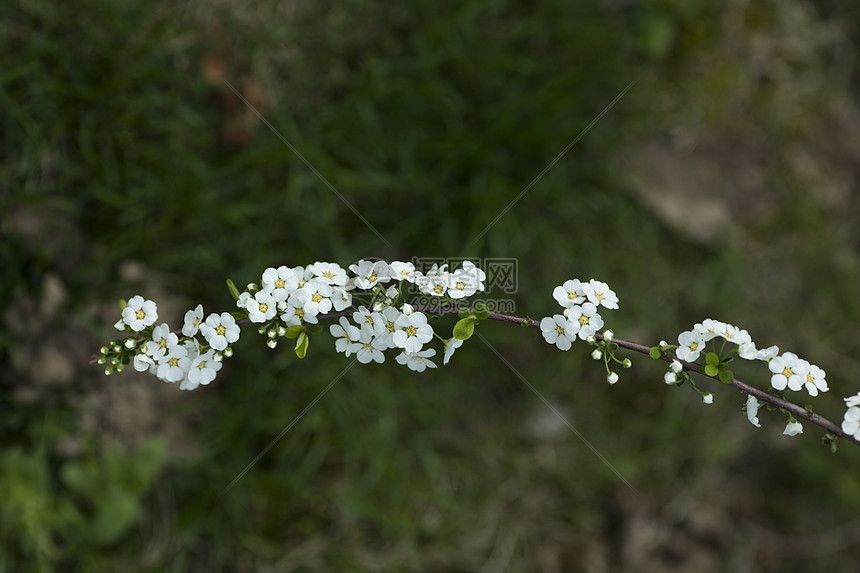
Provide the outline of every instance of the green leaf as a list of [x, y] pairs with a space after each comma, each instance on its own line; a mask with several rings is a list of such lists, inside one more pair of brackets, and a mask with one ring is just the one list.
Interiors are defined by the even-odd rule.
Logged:
[[231, 295], [235, 301], [238, 301], [240, 297], [240, 294], [237, 288], [231, 279], [228, 278], [226, 281], [228, 289]]
[[286, 332], [285, 334], [286, 338], [296, 338], [304, 331], [305, 327], [301, 325], [295, 325], [286, 328]]
[[474, 331], [475, 323], [473, 317], [466, 317], [457, 322], [453, 330], [454, 337], [461, 340], [466, 340], [470, 338]]
[[323, 330], [322, 326], [318, 325], [307, 326], [307, 331], [309, 334], [316, 335], [320, 334]]
[[301, 359], [305, 357], [309, 344], [309, 339], [305, 333], [306, 332], [302, 332], [298, 337], [295, 348], [296, 356]]
[[464, 308], [460, 308], [458, 312], [458, 316], [461, 318], [465, 318], [469, 316], [470, 315], [470, 311], [468, 309]]
[[720, 360], [717, 354], [713, 353], [714, 352], [709, 352], [706, 356], [706, 363], [710, 365], [714, 365], [715, 366], [719, 364]]
[[733, 372], [729, 369], [725, 367], [721, 367], [723, 368], [719, 368], [719, 378], [723, 383], [728, 385], [733, 381], [734, 377]]
[[711, 376], [716, 376], [719, 374], [719, 370], [717, 366], [713, 364], [706, 364], [704, 368], [704, 371], [706, 375]]
[[662, 355], [662, 353], [659, 347], [656, 346], [651, 348], [649, 354], [651, 358], [655, 359], [659, 359]]
[[477, 318], [482, 319], [486, 319], [491, 315], [485, 303], [479, 303], [474, 306], [473, 312]]

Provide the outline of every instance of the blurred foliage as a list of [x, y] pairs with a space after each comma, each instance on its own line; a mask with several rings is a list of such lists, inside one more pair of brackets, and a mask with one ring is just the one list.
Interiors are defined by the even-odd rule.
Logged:
[[[229, 306], [224, 277], [244, 285], [268, 266], [328, 260], [346, 265], [362, 257], [471, 256], [519, 258], [518, 311], [536, 318], [553, 312], [552, 287], [570, 277], [599, 277], [618, 291], [622, 310], [606, 318], [620, 336], [648, 343], [673, 336], [707, 314], [748, 327], [754, 337], [788, 348], [809, 348], [812, 361], [858, 356], [850, 328], [859, 320], [857, 247], [833, 230], [836, 214], [816, 200], [778, 143], [765, 168], [781, 190], [771, 215], [745, 226], [748, 243], [699, 243], [679, 233], [635, 197], [621, 155], [655, 132], [685, 123], [728, 132], [758, 129], [794, 144], [815, 117], [809, 106], [832, 84], [815, 70], [825, 58], [784, 57], [776, 80], [752, 76], [726, 29], [740, 12], [743, 33], [790, 38], [793, 20], [776, 4], [727, 8], [712, 2], [613, 3], [426, 1], [389, 5], [363, 1], [241, 5], [89, 0], [67, 4], [19, 1], [0, 7], [0, 211], [3, 215], [1, 296], [14, 302], [39, 292], [47, 273], [60, 275], [70, 294], [62, 318], [87, 324], [97, 337], [110, 336], [110, 325], [94, 307], [133, 295], [163, 293], [177, 310], [202, 301], [207, 312]], [[608, 554], [607, 570], [622, 570], [620, 543], [635, 510], [652, 512], [686, 494], [733, 518], [718, 529], [722, 542], [747, 540], [749, 522], [792, 534], [848, 519], [860, 509], [857, 452], [817, 448], [815, 429], [792, 441], [756, 433], [739, 415], [741, 399], [703, 381], [717, 402], [705, 409], [691, 392], [665, 392], [660, 365], [640, 356], [615, 388], [607, 386], [584, 346], [562, 355], [533, 331], [482, 322], [477, 329], [640, 491], [637, 498], [475, 335], [446, 367], [417, 376], [391, 364], [348, 367], [325, 336], [312, 338], [307, 359], [299, 361], [284, 347], [273, 353], [247, 332], [214, 384], [157, 412], [181, 423], [183, 448], [154, 438], [126, 451], [91, 429], [82, 452], [63, 456], [55, 446], [63, 435], [82, 432], [72, 399], [87, 386], [86, 376], [26, 407], [14, 396], [22, 358], [3, 372], [0, 571], [141, 571], [518, 570], [599, 568], [593, 555]], [[488, 230], [488, 225], [635, 79], [636, 86]], [[385, 245], [277, 135], [284, 137], [392, 246]], [[801, 571], [808, 562], [752, 558], [757, 570]], [[857, 390], [828, 369], [835, 395], [828, 414], [842, 416], [838, 397]], [[850, 554], [818, 555], [817, 567], [845, 567]], [[748, 557], [740, 545], [719, 558], [725, 569]], [[244, 95], [274, 128], [273, 134], [223, 81]], [[10, 353], [21, 343], [0, 329], [0, 349]], [[440, 321], [437, 332], [449, 337], [454, 319]], [[782, 418], [772, 413], [765, 423], [775, 434]], [[160, 384], [114, 377], [109, 384]], [[785, 89], [785, 76], [805, 89]], [[808, 14], [816, 5], [794, 1]], [[143, 277], [127, 270], [142, 263]]]

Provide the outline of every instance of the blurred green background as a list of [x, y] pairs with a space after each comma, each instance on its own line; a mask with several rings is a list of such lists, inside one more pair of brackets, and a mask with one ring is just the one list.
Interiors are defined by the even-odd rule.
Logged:
[[[703, 380], [716, 402], [707, 408], [689, 388], [665, 388], [662, 366], [640, 355], [612, 388], [585, 344], [561, 354], [534, 331], [486, 322], [478, 330], [635, 488], [630, 490], [476, 336], [446, 366], [418, 375], [396, 364], [354, 366], [225, 494], [224, 489], [348, 364], [325, 335], [313, 339], [305, 361], [282, 347], [273, 352], [247, 331], [214, 383], [189, 394], [134, 371], [106, 378], [89, 360], [115, 334], [116, 301], [139, 293], [158, 302], [160, 318], [175, 324], [199, 301], [208, 312], [232, 307], [223, 279], [253, 282], [268, 265], [459, 256], [518, 258], [517, 313], [538, 318], [555, 312], [552, 288], [573, 277], [606, 280], [621, 298], [621, 310], [603, 315], [620, 337], [655, 345], [709, 316], [746, 327], [760, 346], [778, 345], [824, 367], [831, 390], [814, 407], [839, 422], [860, 375], [860, 236], [858, 54], [860, 7], [831, 1], [481, 2], [192, 2], [83, 0], [68, 4], [27, 0], [0, 6], [0, 182], [2, 325], [0, 329], [0, 571], [795, 571], [855, 569], [860, 541], [860, 450], [844, 443], [835, 456], [819, 443], [824, 432], [806, 423], [801, 437], [783, 437], [784, 416], [762, 410], [760, 430], [745, 421], [741, 395]], [[225, 84], [232, 84], [391, 244], [386, 246]], [[476, 243], [475, 238], [634, 80], [636, 84]], [[751, 366], [738, 377], [765, 388], [769, 373]]]

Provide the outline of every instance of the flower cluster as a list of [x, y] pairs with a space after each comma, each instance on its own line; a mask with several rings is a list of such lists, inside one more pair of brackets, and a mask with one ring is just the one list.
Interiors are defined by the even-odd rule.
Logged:
[[[120, 343], [115, 341], [110, 346], [102, 347], [98, 363], [106, 366], [106, 374], [121, 370], [130, 362], [137, 371], [149, 371], [163, 381], [173, 383], [180, 382], [180, 390], [191, 390], [210, 383], [221, 368], [223, 356], [230, 356], [229, 344], [238, 340], [240, 332], [234, 317], [227, 313], [211, 314], [204, 323], [202, 304], [188, 311], [185, 315], [180, 337], [165, 323], [155, 326], [158, 316], [156, 303], [137, 295], [130, 299], [121, 311], [122, 318], [114, 325], [117, 330], [134, 334]], [[207, 343], [202, 343], [195, 337], [199, 332]]]
[[[303, 358], [308, 346], [308, 335], [320, 333], [319, 317], [341, 312], [338, 323], [329, 327], [337, 351], [356, 358], [361, 363], [384, 363], [386, 349], [400, 350], [395, 361], [419, 372], [437, 365], [430, 359], [436, 355], [436, 349], [424, 348], [436, 335], [426, 314], [405, 303], [403, 283], [412, 283], [418, 291], [448, 301], [458, 301], [484, 290], [485, 272], [468, 260], [458, 269], [450, 272], [446, 265], [432, 267], [425, 275], [411, 263], [361, 260], [345, 269], [336, 263], [316, 262], [307, 266], [266, 268], [259, 285], [252, 283], [241, 293], [227, 281], [240, 312], [204, 315], [201, 304], [187, 312], [181, 334], [172, 331], [166, 323], [155, 326], [158, 317], [156, 304], [138, 295], [129, 300], [122, 310], [122, 319], [115, 325], [118, 330], [134, 334], [103, 349], [99, 364], [106, 365], [106, 373], [120, 371], [131, 362], [137, 371], [148, 371], [167, 382], [180, 382], [180, 388], [189, 390], [211, 382], [221, 367], [223, 357], [232, 355], [231, 344], [239, 339], [241, 320], [257, 325], [261, 334], [266, 334], [268, 347], [275, 348], [279, 337], [296, 338], [296, 354]], [[443, 340], [445, 365], [468, 334]], [[480, 317], [467, 311], [464, 320], [473, 327], [478, 318], [486, 318], [486, 311]], [[342, 314], [352, 308], [352, 323]], [[198, 333], [205, 342], [196, 339]]]
[[[673, 351], [678, 360], [673, 360], [665, 377], [666, 384], [680, 383], [686, 380], [693, 381], [682, 370], [683, 366], [679, 360], [689, 363], [697, 361], [705, 350], [708, 343], [718, 338], [725, 341], [718, 351], [706, 353], [705, 374], [717, 376], [725, 383], [730, 383], [734, 376], [728, 365], [734, 352], [744, 360], [767, 362], [771, 375], [771, 385], [774, 390], [781, 392], [787, 389], [798, 391], [805, 388], [810, 396], [817, 396], [819, 392], [826, 392], [828, 388], [824, 370], [788, 351], [780, 355], [777, 345], [759, 350], [747, 331], [731, 324], [711, 319], [707, 319], [679, 335], [677, 347], [661, 342], [658, 348], [660, 352]], [[754, 396], [748, 396], [745, 410], [749, 420], [754, 426], [761, 427], [757, 415], [760, 403]], [[792, 436], [802, 432], [802, 425], [790, 416], [784, 433]], [[729, 351], [725, 351], [725, 342], [734, 345]], [[712, 403], [712, 399], [705, 402]]]
[[[567, 351], [571, 348], [573, 341], [578, 338], [597, 345], [596, 334], [604, 325], [604, 321], [598, 311], [598, 307], [602, 306], [608, 309], [618, 309], [618, 297], [606, 283], [592, 279], [587, 282], [576, 279], [571, 279], [554, 288], [552, 295], [563, 309], [562, 313], [542, 318], [540, 326], [544, 339], [550, 344], [554, 344], [561, 350]], [[604, 359], [607, 366], [607, 381], [611, 384], [616, 384], [619, 375], [609, 370], [608, 360], [613, 359], [612, 332], [607, 330], [603, 336], [605, 344], [597, 348], [591, 355], [596, 359]], [[629, 361], [614, 360], [629, 368]]]
[[847, 408], [840, 428], [846, 433], [854, 437], [855, 439], [860, 440], [860, 392], [858, 394], [844, 399]]

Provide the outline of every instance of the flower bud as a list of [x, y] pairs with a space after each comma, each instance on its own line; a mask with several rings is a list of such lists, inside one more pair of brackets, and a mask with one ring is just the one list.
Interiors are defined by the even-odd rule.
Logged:
[[603, 336], [604, 341], [609, 342], [611, 342], [614, 337], [614, 332], [608, 329], [604, 331]]
[[373, 305], [373, 311], [377, 312], [381, 312], [384, 308], [384, 307], [383, 303], [379, 302], [378, 302]]
[[675, 372], [669, 371], [664, 376], [664, 382], [668, 385], [674, 384], [677, 381]]
[[259, 327], [258, 326], [257, 332], [258, 330], [258, 334], [262, 335], [266, 333], [266, 326], [264, 325]]
[[129, 337], [124, 340], [124, 345], [126, 349], [130, 349], [134, 348], [135, 344], [135, 340], [133, 338]]
[[677, 360], [673, 360], [671, 364], [670, 363], [670, 367], [673, 373], [680, 373], [683, 368], [682, 364]]
[[586, 338], [586, 341], [591, 344], [595, 344], [596, 342], [596, 337], [593, 335], [591, 335]]
[[623, 368], [630, 368], [632, 365], [632, 363], [630, 359], [629, 358], [625, 358], [622, 363]]
[[228, 358], [232, 357], [233, 353], [232, 349], [233, 348], [228, 346], [223, 352], [223, 356], [227, 357]]
[[258, 291], [259, 291], [259, 286], [255, 283], [248, 283], [246, 287], [246, 291], [253, 295], [254, 294]]
[[659, 341], [658, 346], [661, 350], [669, 346], [669, 344], [664, 340], [660, 340], [660, 343]]
[[413, 306], [405, 302], [401, 308], [401, 312], [405, 315], [411, 315], [414, 311]]
[[591, 355], [594, 360], [600, 360], [602, 357], [602, 353], [600, 349], [595, 349], [592, 353]]
[[105, 364], [107, 360], [105, 356], [101, 357], [97, 360], [97, 364], [102, 365], [104, 365]]
[[283, 337], [286, 335], [286, 327], [283, 325], [279, 325], [277, 332], [278, 336]]
[[111, 375], [113, 372], [114, 371], [112, 367], [111, 366], [107, 366], [105, 369], [105, 374], [107, 375]]
[[276, 337], [278, 333], [276, 329], [272, 328], [267, 331], [266, 334], [268, 338], [272, 339]]
[[704, 404], [712, 404], [713, 402], [713, 395], [710, 393], [706, 393], [702, 395], [702, 397]]
[[619, 379], [618, 374], [610, 371], [607, 377], [607, 382], [612, 385], [616, 383]]
[[267, 346], [272, 349], [276, 348], [277, 344], [277, 340], [273, 338], [267, 340]]
[[116, 366], [116, 372], [119, 373], [123, 371], [125, 366], [125, 365], [121, 363]]
[[109, 350], [107, 346], [102, 346], [100, 349], [100, 353], [104, 355], [107, 355], [109, 352]]

